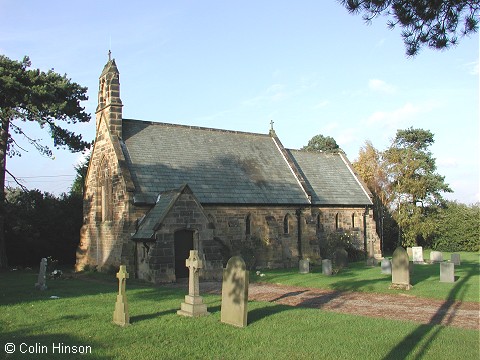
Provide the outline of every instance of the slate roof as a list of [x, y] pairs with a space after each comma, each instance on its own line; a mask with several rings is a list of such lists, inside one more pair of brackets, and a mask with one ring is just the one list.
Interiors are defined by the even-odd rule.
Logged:
[[287, 150], [301, 174], [305, 178], [307, 186], [312, 197], [312, 204], [317, 205], [372, 205], [370, 195], [353, 173], [348, 160], [342, 154], [322, 153], [318, 153], [295, 150]]
[[[123, 135], [122, 149], [135, 187], [134, 202], [140, 204], [155, 204], [158, 194], [180, 187], [187, 183], [201, 204], [302, 205], [330, 205], [363, 206], [372, 204], [369, 193], [356, 178], [347, 159], [340, 154], [316, 153], [294, 150], [286, 150], [269, 135], [133, 120], [123, 119], [122, 127]], [[148, 216], [154, 211], [155, 215], [151, 221], [156, 221], [166, 208], [168, 197], [163, 195]], [[305, 180], [305, 190], [284, 157], [290, 157], [289, 162]], [[143, 239], [149, 234], [141, 234]], [[307, 195], [311, 195], [311, 203]]]
[[165, 217], [177, 199], [180, 195], [182, 191], [183, 187], [182, 188], [166, 192], [157, 197], [157, 201], [155, 205], [145, 216], [140, 222], [136, 233], [132, 236], [132, 240], [137, 240], [152, 239], [158, 227], [163, 221]]
[[122, 125], [123, 151], [137, 192], [136, 198], [153, 199], [160, 193], [187, 184], [201, 203], [230, 204], [275, 204], [309, 205], [308, 198], [279, 150], [272, 137], [265, 135], [143, 121], [124, 119]]

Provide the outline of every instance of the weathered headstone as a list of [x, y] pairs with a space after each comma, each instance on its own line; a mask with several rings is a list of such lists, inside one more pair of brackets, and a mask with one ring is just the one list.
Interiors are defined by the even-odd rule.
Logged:
[[443, 262], [443, 256], [442, 252], [436, 251], [431, 251], [430, 254], [430, 262], [435, 263], [439, 262]]
[[375, 255], [374, 250], [374, 246], [375, 240], [370, 240], [368, 241], [367, 250], [367, 258], [366, 265], [369, 266], [375, 266], [377, 265], [377, 261], [374, 256]]
[[406, 250], [409, 257], [409, 258], [413, 258], [413, 254], [412, 247], [407, 247]]
[[184, 316], [195, 317], [209, 315], [209, 312], [207, 310], [207, 306], [203, 304], [203, 300], [199, 293], [199, 269], [203, 268], [204, 264], [203, 260], [200, 258], [197, 250], [190, 250], [190, 255], [188, 259], [186, 259], [186, 265], [189, 269], [189, 294], [185, 296], [185, 301], [181, 305], [181, 309], [177, 311], [177, 314]]
[[406, 250], [402, 247], [397, 247], [393, 254], [392, 261], [392, 283], [390, 287], [392, 289], [402, 289], [407, 290], [411, 289], [410, 280], [409, 262], [409, 258]]
[[456, 253], [452, 253], [451, 256], [451, 262], [455, 264], [453, 265], [459, 265], [461, 264], [460, 255], [461, 254]]
[[119, 270], [116, 276], [119, 281], [119, 290], [116, 301], [115, 308], [113, 315], [113, 322], [118, 325], [125, 326], [129, 325], [129, 316], [127, 299], [126, 294], [126, 279], [130, 278], [126, 270], [126, 265], [121, 265]]
[[47, 258], [42, 258], [40, 263], [40, 267], [38, 277], [37, 283], [35, 284], [35, 288], [38, 290], [42, 290], [42, 291], [47, 289], [46, 280]]
[[299, 273], [304, 274], [309, 273], [309, 260], [307, 259], [302, 259], [300, 260], [299, 261]]
[[244, 260], [239, 256], [235, 256], [230, 258], [225, 269], [223, 271], [222, 295], [221, 310], [221, 322], [239, 327], [243, 327], [247, 326], [247, 310], [248, 298], [249, 276]]
[[333, 258], [333, 262], [335, 266], [335, 267], [340, 269], [348, 266], [348, 255], [347, 251], [343, 248], [337, 248], [334, 253]]
[[392, 274], [392, 265], [390, 260], [386, 258], [384, 258], [381, 262], [381, 274]]
[[332, 263], [330, 259], [326, 259], [322, 260], [322, 274], [330, 276], [331, 274], [332, 276]]
[[423, 252], [423, 248], [420, 246], [418, 247], [412, 247], [412, 252], [413, 262], [416, 264], [424, 264]]
[[443, 262], [441, 263], [440, 264], [440, 282], [445, 282], [452, 283], [455, 281], [454, 274], [454, 263], [450, 262]]

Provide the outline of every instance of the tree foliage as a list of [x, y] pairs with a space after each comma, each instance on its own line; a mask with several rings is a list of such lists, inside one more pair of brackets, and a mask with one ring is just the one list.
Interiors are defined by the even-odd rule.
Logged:
[[329, 136], [325, 136], [320, 134], [311, 138], [306, 146], [302, 147], [301, 151], [302, 150], [316, 152], [336, 152], [340, 151], [340, 149], [334, 138]]
[[73, 264], [75, 260], [75, 253], [79, 242], [80, 230], [82, 223], [82, 197], [77, 195], [70, 195], [62, 194], [59, 198], [47, 193], [43, 193], [38, 190], [31, 190], [27, 192], [17, 188], [15, 189], [7, 189], [6, 194], [5, 214], [6, 218], [5, 229], [6, 249], [10, 264], [16, 266], [37, 266], [42, 257], [49, 257], [58, 260], [60, 264]]
[[339, 0], [342, 5], [346, 7], [348, 11], [355, 14], [362, 13], [365, 21], [369, 23], [375, 18], [381, 15], [386, 15], [389, 19], [387, 23], [389, 28], [393, 28], [398, 25], [403, 29], [402, 35], [406, 48], [407, 55], [412, 56], [416, 55], [421, 47], [425, 45], [435, 49], [445, 49], [457, 44], [459, 36], [469, 35], [478, 31], [478, 18], [480, 6], [479, 0]]
[[69, 124], [90, 121], [90, 116], [79, 103], [88, 99], [86, 93], [87, 89], [73, 82], [64, 75], [60, 75], [51, 70], [45, 72], [38, 70], [30, 70], [31, 62], [27, 56], [21, 61], [12, 60], [0, 54], [0, 119], [1, 123], [0, 134], [0, 268], [4, 268], [8, 265], [5, 253], [4, 222], [5, 218], [4, 202], [5, 198], [5, 185], [6, 157], [20, 156], [24, 150], [17, 141], [18, 135], [26, 140], [43, 155], [52, 157], [53, 153], [50, 147], [28, 134], [22, 127], [22, 123], [29, 122], [36, 122], [42, 129], [46, 129], [52, 139], [54, 148], [66, 148], [72, 151], [82, 151], [90, 145], [82, 139], [81, 135], [75, 133], [67, 128]]
[[452, 191], [444, 181], [444, 177], [436, 173], [436, 167], [435, 160], [428, 148], [434, 143], [433, 134], [427, 130], [410, 128], [405, 130], [398, 130], [396, 136], [391, 145], [383, 154], [383, 167], [387, 175], [389, 200], [389, 204], [394, 210], [394, 217], [402, 230], [403, 240], [403, 245], [408, 246], [416, 245], [418, 239], [427, 240], [435, 231], [435, 213], [445, 202], [441, 193]]
[[437, 218], [436, 235], [431, 247], [440, 251], [447, 251], [451, 252], [462, 251], [480, 251], [480, 227], [479, 223], [480, 217], [480, 204], [467, 205], [449, 201], [444, 208], [440, 210]]

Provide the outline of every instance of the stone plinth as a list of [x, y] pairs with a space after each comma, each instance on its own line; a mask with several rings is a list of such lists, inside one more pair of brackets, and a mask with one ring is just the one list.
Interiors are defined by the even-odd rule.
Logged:
[[189, 269], [189, 294], [185, 296], [185, 301], [181, 305], [181, 309], [177, 311], [178, 316], [179, 315], [192, 317], [196, 317], [208, 315], [207, 306], [203, 304], [203, 300], [199, 293], [199, 270], [204, 267], [204, 261], [200, 258], [197, 250], [190, 250], [190, 255], [188, 259], [186, 259], [186, 265]]

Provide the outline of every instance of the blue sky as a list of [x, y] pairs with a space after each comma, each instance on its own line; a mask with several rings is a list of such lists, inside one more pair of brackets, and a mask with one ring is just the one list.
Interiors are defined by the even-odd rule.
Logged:
[[[124, 117], [138, 119], [262, 133], [267, 133], [271, 122], [285, 147], [300, 148], [316, 133], [334, 137], [352, 162], [356, 159], [360, 148], [369, 139], [379, 151], [387, 148], [398, 130], [410, 127], [429, 129], [435, 136], [435, 144], [431, 147], [439, 172], [455, 192], [445, 197], [467, 203], [479, 202], [479, 35], [461, 39], [460, 46], [442, 52], [424, 49], [414, 59], [406, 57], [400, 29], [387, 30], [386, 18], [379, 18], [367, 27], [360, 16], [350, 15], [336, 0], [274, 1], [140, 1], [66, 1], [0, 0], [0, 53], [16, 61], [28, 54], [34, 68], [56, 71], [89, 88], [89, 100], [84, 105], [92, 115], [92, 122], [73, 127], [88, 140], [94, 139], [98, 78], [111, 50], [119, 69]], [[25, 144], [29, 151], [21, 157], [7, 160], [7, 168], [29, 187], [58, 194], [68, 190], [74, 178], [74, 166], [82, 155], [56, 150], [54, 160], [41, 157]], [[49, 143], [48, 135], [36, 126], [28, 126], [28, 133]]]

